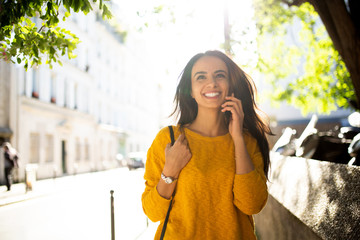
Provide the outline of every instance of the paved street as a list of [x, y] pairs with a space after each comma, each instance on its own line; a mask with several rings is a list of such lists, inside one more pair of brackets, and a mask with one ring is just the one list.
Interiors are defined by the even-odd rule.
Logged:
[[[3, 204], [0, 208], [0, 240], [37, 240], [92, 239], [96, 240], [111, 239], [110, 190], [114, 190], [115, 220], [115, 239], [136, 240], [153, 239], [156, 224], [152, 223], [147, 228], [147, 220], [142, 210], [141, 203], [141, 195], [144, 188], [143, 169], [131, 171], [125, 168], [79, 175], [39, 181], [32, 192], [16, 196], [11, 196], [11, 192], [0, 192], [0, 201], [4, 202], [7, 193], [16, 201], [16, 197], [25, 196], [29, 197], [15, 203]], [[16, 192], [15, 187], [24, 187], [24, 185], [14, 185], [12, 192]]]

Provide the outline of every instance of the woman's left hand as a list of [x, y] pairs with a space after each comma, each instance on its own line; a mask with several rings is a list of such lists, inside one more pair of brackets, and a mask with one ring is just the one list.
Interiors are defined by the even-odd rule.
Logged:
[[234, 97], [233, 93], [232, 96], [227, 96], [226, 99], [225, 97], [226, 101], [221, 107], [222, 107], [222, 112], [226, 112], [227, 111], [231, 112], [230, 120], [229, 125], [229, 131], [233, 139], [235, 140], [238, 138], [243, 136], [243, 128], [244, 114], [241, 100], [238, 99]]

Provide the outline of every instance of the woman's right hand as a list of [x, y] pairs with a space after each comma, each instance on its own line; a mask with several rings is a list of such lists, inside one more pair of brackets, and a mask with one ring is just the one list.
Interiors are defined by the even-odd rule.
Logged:
[[177, 139], [172, 147], [170, 143], [166, 146], [165, 151], [165, 165], [163, 171], [164, 175], [176, 178], [178, 178], [179, 175], [181, 171], [191, 159], [192, 155], [189, 148], [188, 143], [186, 139], [184, 134], [181, 134]]

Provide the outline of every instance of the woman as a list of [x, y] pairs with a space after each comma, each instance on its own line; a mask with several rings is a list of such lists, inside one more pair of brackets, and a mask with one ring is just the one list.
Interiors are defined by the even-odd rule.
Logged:
[[[208, 51], [196, 55], [188, 62], [181, 76], [175, 97], [176, 107], [174, 113], [178, 114], [178, 125], [173, 127], [176, 141], [172, 147], [170, 143], [169, 128], [163, 128], [155, 138], [148, 152], [145, 173], [146, 187], [142, 197], [143, 208], [146, 215], [154, 222], [161, 221], [154, 239], [159, 239], [171, 198], [173, 203], [164, 239], [256, 239], [254, 232], [254, 223], [251, 215], [260, 212], [266, 203], [268, 194], [266, 182], [269, 165], [269, 147], [265, 134], [271, 134], [270, 130], [258, 115], [254, 97], [255, 88], [253, 84], [243, 71], [229, 58], [224, 54], [218, 51]], [[176, 195], [171, 196], [176, 189]]]
[[12, 178], [11, 180], [12, 171], [14, 167], [18, 167], [17, 161], [18, 157], [15, 149], [12, 148], [10, 143], [5, 143], [3, 144], [4, 156], [4, 169], [5, 179], [5, 183], [7, 187], [7, 191], [9, 191], [11, 190]]

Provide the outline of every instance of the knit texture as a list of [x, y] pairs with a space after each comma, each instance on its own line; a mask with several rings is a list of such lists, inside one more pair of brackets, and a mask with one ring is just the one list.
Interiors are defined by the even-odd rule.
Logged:
[[[263, 159], [256, 140], [249, 134], [245, 134], [246, 147], [255, 167], [252, 172], [241, 175], [235, 175], [234, 145], [230, 134], [216, 137], [205, 137], [185, 128], [185, 134], [192, 155], [191, 159], [181, 172], [177, 183], [176, 192], [164, 239], [179, 240], [187, 240], [204, 239], [208, 240], [217, 239], [237, 240], [242, 239], [250, 240], [255, 239], [253, 219], [251, 215], [260, 212], [266, 203], [268, 194], [265, 175], [263, 169]], [[148, 151], [145, 172], [145, 190], [142, 196], [142, 203], [145, 214], [154, 222], [161, 221], [154, 239], [159, 239], [170, 201], [160, 196], [155, 187], [159, 181], [165, 161], [165, 147], [171, 141], [168, 127], [160, 130]], [[175, 139], [180, 135], [179, 127], [174, 127]]]

